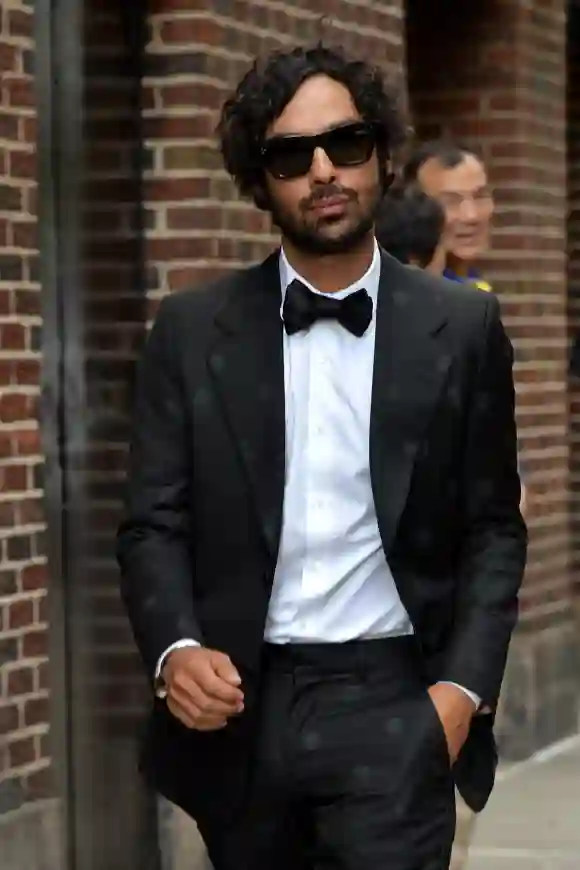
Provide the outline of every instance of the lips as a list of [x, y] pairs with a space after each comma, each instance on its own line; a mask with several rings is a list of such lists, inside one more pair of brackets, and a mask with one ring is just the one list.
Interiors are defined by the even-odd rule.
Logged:
[[476, 240], [480, 235], [480, 229], [475, 229], [471, 231], [455, 232], [455, 237], [460, 241], [464, 242], [468, 242]]
[[348, 201], [347, 197], [340, 197], [330, 197], [317, 200], [311, 207], [316, 213], [325, 215], [338, 214], [343, 211]]

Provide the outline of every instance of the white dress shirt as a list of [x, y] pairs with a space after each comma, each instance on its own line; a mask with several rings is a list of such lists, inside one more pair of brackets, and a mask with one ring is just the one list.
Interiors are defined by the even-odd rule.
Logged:
[[[284, 361], [286, 413], [286, 480], [281, 541], [264, 638], [271, 643], [300, 642], [334, 642], [412, 634], [412, 625], [399, 596], [382, 547], [372, 493], [369, 462], [369, 434], [377, 301], [380, 272], [380, 254], [377, 246], [369, 269], [358, 282], [331, 296], [340, 299], [364, 287], [373, 301], [373, 321], [360, 339], [333, 320], [319, 320], [308, 330], [288, 336], [284, 331]], [[280, 261], [282, 297], [290, 283], [297, 278], [315, 293], [319, 292], [293, 270], [282, 250]]]
[[[270, 643], [337, 642], [413, 634], [413, 626], [400, 598], [382, 546], [371, 487], [369, 455], [370, 420], [377, 302], [381, 263], [379, 248], [376, 243], [372, 263], [362, 279], [331, 296], [338, 300], [364, 287], [373, 301], [373, 318], [363, 337], [356, 337], [334, 320], [319, 320], [307, 330], [283, 337], [286, 420], [286, 477], [281, 542], [265, 629], [265, 640]], [[282, 249], [279, 261], [283, 304], [287, 287], [296, 278], [317, 294], [317, 290], [294, 271]], [[167, 655], [175, 648], [196, 644], [187, 638], [170, 647], [160, 659], [157, 671], [158, 676]], [[463, 689], [477, 706], [480, 700], [467, 689]]]

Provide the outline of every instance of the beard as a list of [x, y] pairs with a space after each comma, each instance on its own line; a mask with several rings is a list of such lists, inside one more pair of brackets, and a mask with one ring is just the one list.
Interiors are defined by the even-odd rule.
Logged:
[[[279, 229], [283, 237], [298, 250], [306, 254], [318, 256], [325, 256], [349, 252], [357, 248], [364, 239], [372, 232], [382, 197], [382, 191], [378, 188], [375, 196], [365, 211], [360, 208], [358, 195], [353, 191], [326, 187], [301, 204], [300, 211], [295, 215], [282, 208], [270, 197], [269, 209], [273, 222]], [[311, 225], [305, 217], [311, 204], [317, 199], [346, 194], [348, 198], [348, 206], [352, 207], [352, 215], [349, 215], [349, 207], [345, 217], [321, 219]]]

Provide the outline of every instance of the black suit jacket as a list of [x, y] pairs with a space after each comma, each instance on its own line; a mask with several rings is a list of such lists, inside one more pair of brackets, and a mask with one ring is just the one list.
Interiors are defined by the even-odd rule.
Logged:
[[[277, 255], [264, 263], [190, 292], [183, 292], [163, 300], [145, 352], [138, 381], [127, 515], [117, 537], [123, 596], [140, 651], [151, 676], [159, 656], [172, 642], [187, 636], [229, 654], [243, 676], [246, 712], [221, 731], [206, 734], [187, 730], [157, 701], [148, 727], [142, 766], [151, 784], [202, 822], [224, 819], [241, 800], [251, 754], [263, 632], [280, 540], [285, 473], [285, 424], [281, 298]], [[526, 529], [519, 510], [520, 486], [517, 469], [511, 346], [502, 326], [495, 296], [404, 267], [383, 253], [378, 303], [370, 434], [371, 481], [382, 542], [402, 600], [413, 622], [429, 679], [454, 681], [476, 692], [493, 710], [500, 690], [509, 640], [517, 618], [517, 599], [526, 557]], [[457, 785], [474, 810], [483, 807], [492, 787], [496, 763], [491, 714], [475, 717], [472, 731], [455, 767]]]

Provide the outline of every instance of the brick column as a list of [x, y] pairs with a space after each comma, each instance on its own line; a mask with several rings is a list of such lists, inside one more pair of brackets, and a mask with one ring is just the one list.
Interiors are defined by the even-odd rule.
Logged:
[[0, 121], [0, 330], [0, 523], [1, 546], [0, 603], [3, 623], [0, 638], [1, 697], [0, 706], [4, 734], [8, 733], [8, 745], [3, 758], [3, 772], [11, 777], [10, 787], [3, 784], [0, 810], [37, 796], [47, 763], [46, 655], [47, 647], [45, 598], [46, 584], [42, 513], [41, 450], [36, 417], [40, 361], [39, 353], [40, 299], [37, 280], [35, 122], [32, 75], [32, 8], [14, 0], [1, 4], [2, 32], [0, 47], [3, 87]]
[[577, 694], [570, 665], [576, 647], [570, 613], [571, 589], [569, 503], [567, 364], [567, 302], [565, 240], [566, 222], [565, 44], [566, 0], [509, 0], [505, 3], [471, 4], [447, 0], [444, 13], [440, 5], [409, 2], [409, 77], [415, 124], [422, 135], [448, 134], [482, 148], [498, 204], [488, 275], [501, 297], [506, 326], [515, 344], [519, 429], [523, 453], [523, 471], [529, 490], [530, 559], [522, 601], [521, 629], [513, 644], [502, 728], [504, 752], [522, 755], [577, 729]]

